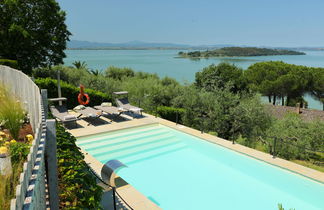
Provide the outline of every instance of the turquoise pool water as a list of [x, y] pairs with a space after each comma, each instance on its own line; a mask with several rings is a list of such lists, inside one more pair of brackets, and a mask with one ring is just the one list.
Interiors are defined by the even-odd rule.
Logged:
[[102, 163], [112, 159], [117, 159], [129, 166], [117, 172], [122, 178], [162, 208], [168, 210], [195, 210], [206, 209], [237, 210], [241, 209], [254, 210], [278, 210], [277, 204], [282, 203], [285, 209], [307, 210], [324, 209], [324, 185], [304, 177], [230, 150], [176, 130], [160, 125], [152, 125], [78, 138], [77, 144]]

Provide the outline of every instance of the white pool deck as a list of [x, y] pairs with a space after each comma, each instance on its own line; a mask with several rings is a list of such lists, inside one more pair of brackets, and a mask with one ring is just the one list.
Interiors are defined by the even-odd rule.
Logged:
[[[110, 121], [110, 120], [104, 117], [100, 117], [101, 123], [103, 124], [91, 125], [87, 126], [88, 122], [81, 120], [77, 122], [81, 127], [68, 130], [73, 136], [78, 137], [113, 131], [134, 127], [142, 126], [150, 124], [158, 123], [189, 134], [219, 145], [251, 157], [285, 169], [300, 175], [304, 176], [322, 183], [324, 183], [324, 173], [280, 158], [274, 158], [269, 154], [237, 144], [233, 144], [229, 141], [220, 138], [209, 134], [203, 133], [197, 130], [181, 125], [176, 125], [176, 123], [144, 113], [143, 112], [143, 117], [132, 119], [132, 117], [126, 115], [122, 115], [125, 120]], [[152, 209], [160, 209], [159, 207], [135, 189], [130, 184], [116, 189], [118, 192], [132, 208], [137, 210]], [[85, 160], [99, 175], [103, 164], [98, 161], [90, 155], [83, 151], [85, 156]]]

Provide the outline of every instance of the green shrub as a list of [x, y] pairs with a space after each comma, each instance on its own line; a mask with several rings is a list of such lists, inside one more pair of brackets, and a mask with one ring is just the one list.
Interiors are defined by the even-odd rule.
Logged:
[[0, 86], [0, 122], [4, 127], [8, 129], [11, 135], [14, 139], [18, 140], [19, 132], [25, 117], [25, 113], [19, 101], [17, 101], [17, 98], [12, 95], [4, 86]]
[[17, 164], [25, 160], [26, 160], [27, 156], [28, 156], [29, 152], [30, 145], [27, 144], [22, 142], [18, 142], [14, 143], [11, 143], [9, 147], [10, 149], [11, 160], [13, 165], [16, 164]]
[[171, 121], [176, 122], [176, 116], [178, 112], [178, 123], [181, 123], [181, 116], [184, 114], [185, 110], [186, 109], [180, 108], [170, 107], [164, 106], [161, 106], [157, 107], [157, 113], [160, 117]]
[[107, 77], [120, 80], [125, 77], [134, 77], [135, 75], [134, 71], [132, 69], [128, 68], [120, 68], [112, 66], [111, 66], [107, 68], [104, 73], [106, 77]]
[[62, 125], [57, 124], [57, 151], [58, 167], [59, 187], [60, 209], [101, 209], [100, 203], [103, 191], [101, 187], [97, 185], [95, 177], [90, 172], [87, 164], [85, 163], [83, 155], [75, 144], [76, 140], [70, 133], [66, 132]]
[[15, 69], [18, 69], [18, 64], [16, 60], [4, 59], [0, 59], [0, 65], [5, 65]]
[[[66, 104], [69, 109], [73, 108], [78, 105], [78, 101], [77, 99], [80, 89], [63, 81], [61, 81], [61, 86], [62, 96], [68, 98]], [[52, 79], [48, 78], [40, 78], [35, 80], [35, 83], [42, 89], [47, 89], [49, 98], [56, 98], [57, 96], [57, 80]], [[107, 101], [111, 101], [111, 97], [108, 95], [102, 92], [93, 90], [94, 89], [87, 89], [86, 87], [85, 91], [89, 96], [90, 97], [90, 101], [89, 106], [92, 106], [99, 105], [103, 102]]]
[[271, 146], [275, 138], [277, 139], [276, 148], [276, 155], [285, 159], [290, 160], [298, 159], [299, 160], [305, 160], [316, 159], [322, 162], [323, 160], [322, 156], [317, 156], [315, 152], [310, 151], [323, 151], [324, 149], [323, 138], [324, 140], [324, 122], [322, 121], [316, 120], [308, 122], [303, 120], [298, 114], [294, 113], [288, 113], [284, 118], [277, 120], [273, 122], [271, 127], [266, 132], [267, 140]]

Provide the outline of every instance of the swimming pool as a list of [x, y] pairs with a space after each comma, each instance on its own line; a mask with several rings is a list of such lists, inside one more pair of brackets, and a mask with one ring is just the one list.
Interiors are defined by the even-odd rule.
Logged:
[[223, 147], [159, 124], [145, 126], [78, 138], [76, 144], [86, 151], [103, 164], [112, 159], [118, 159], [129, 167], [122, 169], [117, 174], [162, 208], [168, 210], [180, 210], [221, 209], [243, 209], [254, 210], [267, 209], [276, 210], [279, 203], [283, 204], [285, 209], [293, 208], [300, 210], [324, 209], [324, 185], [304, 177], [233, 151]]

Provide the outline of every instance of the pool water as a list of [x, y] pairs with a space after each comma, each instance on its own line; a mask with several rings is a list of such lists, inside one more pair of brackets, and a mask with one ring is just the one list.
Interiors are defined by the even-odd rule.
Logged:
[[103, 164], [112, 159], [118, 159], [129, 167], [120, 170], [117, 174], [160, 207], [167, 210], [178, 210], [223, 209], [236, 210], [240, 209], [255, 210], [277, 210], [280, 202], [285, 209], [306, 210], [324, 209], [324, 184], [309, 179], [280, 168], [252, 158], [198, 138], [162, 125], [157, 124], [78, 138], [77, 145], [86, 151]]

